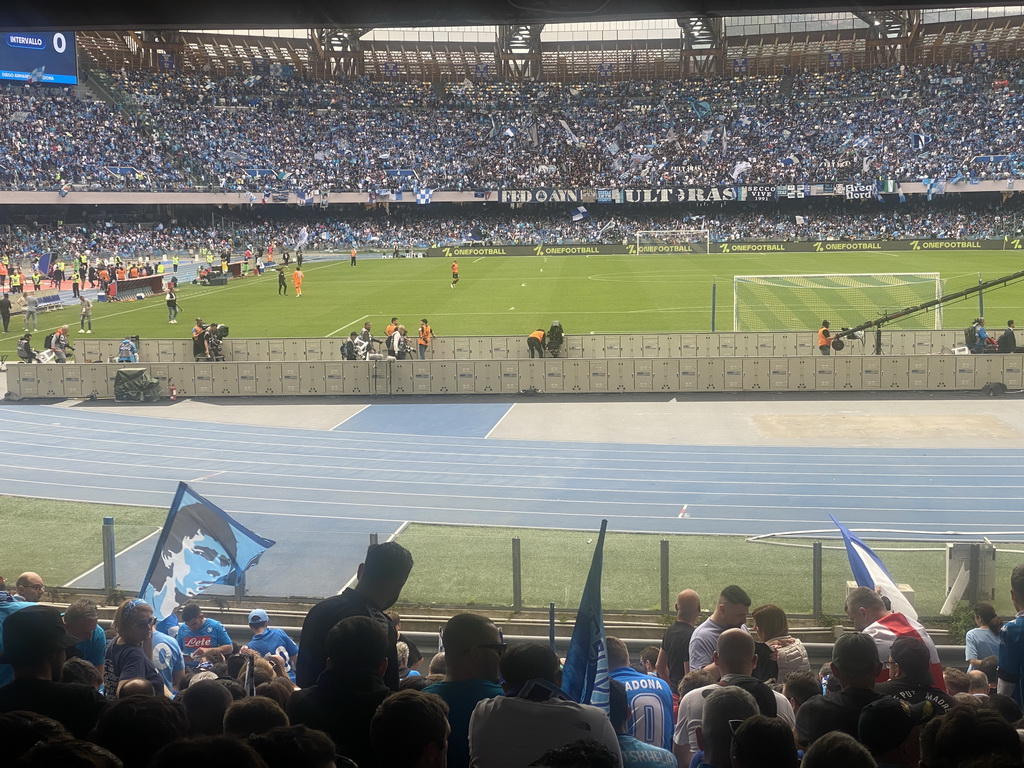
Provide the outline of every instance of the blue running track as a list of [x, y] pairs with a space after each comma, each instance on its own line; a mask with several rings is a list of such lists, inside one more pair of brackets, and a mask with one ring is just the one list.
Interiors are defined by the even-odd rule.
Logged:
[[[168, 508], [178, 481], [183, 480], [258, 533], [278, 542], [250, 574], [249, 590], [264, 595], [319, 595], [336, 593], [351, 579], [372, 531], [384, 541], [408, 521], [596, 530], [604, 517], [613, 531], [746, 535], [830, 529], [829, 512], [854, 529], [877, 529], [890, 538], [949, 538], [951, 531], [1019, 541], [1024, 531], [1024, 484], [1013, 452], [986, 456], [982, 476], [976, 450], [703, 447], [506, 440], [485, 437], [510, 408], [508, 403], [370, 405], [332, 431], [230, 425], [124, 415], [109, 407], [59, 407], [17, 404], [0, 408], [0, 428], [9, 436], [0, 450], [0, 490], [8, 495]], [[152, 537], [118, 556], [119, 581], [125, 585], [139, 584], [152, 552]], [[74, 583], [82, 586], [101, 586], [98, 569]]]

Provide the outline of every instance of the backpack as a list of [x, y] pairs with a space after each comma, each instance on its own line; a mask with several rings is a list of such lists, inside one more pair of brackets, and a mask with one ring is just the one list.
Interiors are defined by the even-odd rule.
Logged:
[[965, 330], [965, 340], [968, 347], [975, 347], [978, 343], [977, 326], [972, 325]]
[[52, 349], [53, 343], [54, 333], [49, 333], [44, 340], [44, 349]]

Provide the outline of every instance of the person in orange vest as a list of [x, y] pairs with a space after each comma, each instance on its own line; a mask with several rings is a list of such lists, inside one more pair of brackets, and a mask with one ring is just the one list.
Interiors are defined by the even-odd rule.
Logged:
[[394, 333], [398, 326], [398, 317], [392, 317], [391, 322], [386, 329], [386, 335], [390, 336]]
[[545, 333], [543, 329], [539, 328], [529, 335], [527, 339], [528, 349], [529, 347], [530, 358], [534, 358], [537, 352], [536, 357], [544, 358], [544, 349]]
[[350, 266], [354, 268], [357, 264], [357, 248], [353, 245], [350, 252]]
[[424, 360], [433, 336], [432, 330], [428, 323], [428, 320], [425, 318], [421, 320], [421, 325], [419, 331], [418, 347], [419, 353], [419, 359]]
[[4, 289], [8, 273], [7, 265], [0, 261], [0, 292]]
[[292, 280], [297, 298], [302, 296], [302, 282], [304, 277], [303, 273], [300, 269], [296, 268], [292, 275]]
[[822, 320], [822, 326], [818, 332], [818, 347], [822, 355], [830, 355], [832, 339], [829, 329], [829, 320]]
[[457, 260], [453, 260], [452, 269], [452, 281], [450, 287], [454, 288], [459, 281], [459, 268]]

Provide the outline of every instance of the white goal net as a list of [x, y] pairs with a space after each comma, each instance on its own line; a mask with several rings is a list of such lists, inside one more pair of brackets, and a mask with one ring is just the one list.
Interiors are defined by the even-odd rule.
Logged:
[[[734, 331], [790, 331], [819, 329], [822, 320], [829, 320], [832, 329], [837, 332], [843, 327], [854, 327], [880, 317], [942, 297], [942, 283], [939, 273], [911, 273], [903, 274], [743, 275], [734, 276]], [[924, 311], [893, 321], [891, 327], [906, 329], [942, 329], [942, 311], [939, 305], [928, 311]]]
[[632, 251], [633, 255], [646, 254], [679, 253], [710, 253], [710, 229], [678, 229], [676, 230], [653, 230], [636, 232]]

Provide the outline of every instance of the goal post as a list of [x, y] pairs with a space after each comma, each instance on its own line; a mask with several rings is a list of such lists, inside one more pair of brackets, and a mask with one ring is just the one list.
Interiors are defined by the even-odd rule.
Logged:
[[648, 230], [636, 232], [633, 254], [694, 253], [710, 253], [710, 229], [677, 229], [675, 230]]
[[[843, 327], [854, 327], [877, 318], [942, 297], [942, 282], [939, 273], [874, 274], [749, 275], [734, 276], [734, 331], [786, 331], [817, 330], [823, 320], [829, 320], [832, 330], [837, 331]], [[892, 322], [892, 326], [903, 329], [942, 329], [942, 309], [941, 304], [933, 308]]]

